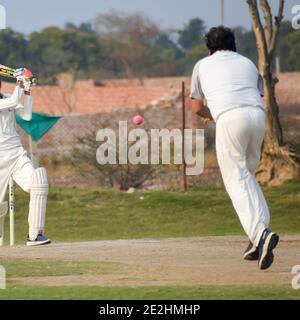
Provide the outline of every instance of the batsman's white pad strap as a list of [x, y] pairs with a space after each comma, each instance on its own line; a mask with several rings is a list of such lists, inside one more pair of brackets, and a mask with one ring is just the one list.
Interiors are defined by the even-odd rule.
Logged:
[[0, 203], [0, 218], [2, 218], [6, 216], [8, 209], [8, 204], [7, 202], [4, 202]]
[[30, 201], [29, 216], [28, 220], [29, 224], [29, 234], [30, 240], [35, 240], [38, 234], [44, 232], [45, 221], [47, 201], [48, 189], [48, 184], [47, 173], [45, 168], [39, 168], [35, 170], [32, 180], [32, 184], [30, 192]]

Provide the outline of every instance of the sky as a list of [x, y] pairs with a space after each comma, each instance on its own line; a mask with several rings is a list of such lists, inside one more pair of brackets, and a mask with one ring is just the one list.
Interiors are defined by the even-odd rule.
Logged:
[[[58, 26], [63, 27], [66, 22], [72, 22], [76, 24], [92, 20], [99, 13], [105, 13], [112, 9], [118, 11], [129, 13], [138, 12], [143, 13], [151, 18], [164, 28], [182, 28], [191, 18], [198, 17], [204, 20], [207, 27], [211, 27], [220, 24], [220, 0], [72, 0], [27, 0], [23, 1], [17, 0], [0, 0], [0, 4], [6, 7], [7, 25], [17, 31], [28, 34], [34, 31], [38, 31], [48, 26]], [[250, 30], [251, 26], [246, 0], [225, 0], [225, 25], [231, 27], [241, 25]], [[300, 4], [300, 0], [286, 0], [285, 15], [285, 19], [292, 19], [291, 9], [293, 5]], [[273, 8], [277, 8], [278, 0], [269, 0]]]

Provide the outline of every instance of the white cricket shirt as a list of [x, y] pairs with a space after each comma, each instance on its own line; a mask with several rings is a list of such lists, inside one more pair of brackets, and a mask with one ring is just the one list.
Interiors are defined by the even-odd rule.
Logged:
[[262, 98], [263, 94], [263, 83], [256, 67], [252, 61], [245, 57], [233, 51], [217, 51], [212, 55], [200, 60], [195, 66], [192, 76], [190, 98], [201, 100], [206, 99], [208, 105], [215, 122], [221, 114], [232, 109], [248, 106], [259, 107], [264, 110]]
[[3, 97], [0, 101], [0, 154], [3, 150], [6, 154], [8, 150], [13, 150], [21, 146], [22, 146], [21, 139], [16, 129], [16, 120], [15, 115], [18, 114], [25, 120], [30, 120], [32, 112], [32, 100], [31, 96], [27, 95], [25, 96], [25, 100], [24, 106], [20, 104], [20, 98], [24, 90], [17, 86], [11, 96], [3, 95]]

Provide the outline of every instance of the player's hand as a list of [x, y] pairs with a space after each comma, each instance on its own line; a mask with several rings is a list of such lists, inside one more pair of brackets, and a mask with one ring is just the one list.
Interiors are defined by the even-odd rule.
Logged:
[[24, 81], [20, 79], [18, 79], [17, 82], [17, 86], [18, 86], [23, 89], [24, 89]]
[[211, 121], [213, 121], [209, 118], [203, 118], [203, 121], [205, 125], [209, 123]]
[[30, 92], [31, 82], [29, 80], [25, 80], [24, 83], [24, 90], [25, 94], [26, 92]]

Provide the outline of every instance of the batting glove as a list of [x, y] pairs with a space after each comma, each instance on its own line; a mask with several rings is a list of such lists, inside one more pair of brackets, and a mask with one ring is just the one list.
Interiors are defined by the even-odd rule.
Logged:
[[24, 90], [25, 92], [29, 92], [30, 90], [31, 85], [31, 81], [25, 80], [24, 83]]
[[25, 84], [25, 82], [29, 81], [23, 76], [17, 76], [17, 85], [20, 80], [23, 84], [24, 86]]
[[14, 73], [14, 77], [18, 78], [19, 77], [24, 75], [25, 68], [20, 68], [16, 69]]

